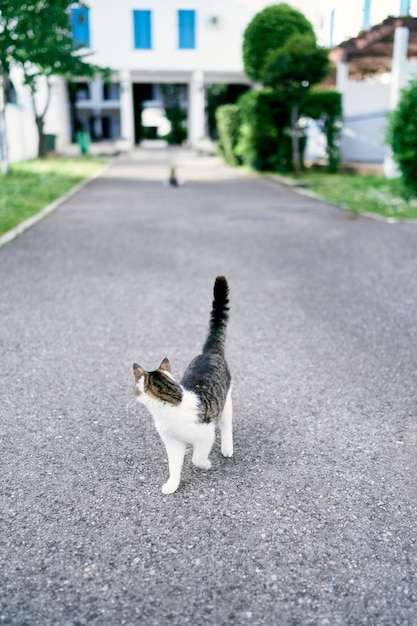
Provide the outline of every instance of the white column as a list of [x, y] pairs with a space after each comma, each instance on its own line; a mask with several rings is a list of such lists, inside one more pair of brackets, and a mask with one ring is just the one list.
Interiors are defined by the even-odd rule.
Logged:
[[205, 98], [204, 75], [202, 71], [194, 71], [191, 80], [189, 87], [188, 125], [188, 140], [192, 147], [197, 145], [198, 141], [204, 137], [205, 133]]
[[90, 99], [92, 103], [92, 108], [100, 108], [102, 100], [102, 87], [103, 83], [99, 80], [95, 80], [90, 82]]
[[133, 97], [130, 70], [126, 69], [120, 70], [120, 85], [121, 89], [120, 98], [121, 133], [122, 138], [126, 141], [129, 147], [132, 147], [134, 142], [134, 128], [133, 105]]
[[343, 94], [346, 88], [349, 77], [349, 64], [345, 62], [341, 62], [337, 64], [336, 73], [336, 90]]
[[90, 99], [92, 103], [92, 107], [94, 116], [94, 132], [97, 139], [100, 139], [102, 134], [101, 115], [101, 108], [103, 92], [103, 82], [99, 80], [95, 80], [90, 83]]
[[[394, 40], [391, 77], [390, 99], [389, 106], [390, 110], [394, 110], [397, 106], [400, 99], [400, 93], [402, 89], [407, 81], [407, 56], [409, 33], [409, 29], [405, 27], [399, 27], [395, 29]], [[399, 176], [400, 172], [397, 165], [392, 158], [392, 152], [390, 148], [387, 148], [383, 166], [383, 172], [386, 178], [394, 178]]]
[[390, 97], [390, 109], [392, 110], [396, 108], [400, 98], [400, 92], [406, 83], [407, 73], [407, 56], [409, 33], [409, 29], [405, 27], [399, 27], [395, 30], [392, 65], [392, 77]]

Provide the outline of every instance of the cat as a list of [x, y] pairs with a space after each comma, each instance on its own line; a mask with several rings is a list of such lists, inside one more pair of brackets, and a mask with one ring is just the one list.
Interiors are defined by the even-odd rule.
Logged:
[[169, 466], [169, 477], [162, 487], [163, 494], [173, 494], [179, 487], [183, 462], [187, 444], [192, 444], [193, 448], [192, 462], [195, 466], [207, 470], [211, 468], [209, 457], [215, 438], [215, 425], [219, 425], [221, 436], [221, 451], [224, 457], [232, 457], [233, 451], [231, 375], [224, 354], [226, 331], [229, 314], [229, 288], [225, 276], [218, 276], [214, 283], [213, 300], [208, 333], [201, 353], [192, 360], [179, 383], [173, 379], [169, 360], [165, 357], [156, 371], [147, 372], [135, 362], [133, 367], [137, 400], [145, 406], [153, 416], [156, 428], [166, 448]]

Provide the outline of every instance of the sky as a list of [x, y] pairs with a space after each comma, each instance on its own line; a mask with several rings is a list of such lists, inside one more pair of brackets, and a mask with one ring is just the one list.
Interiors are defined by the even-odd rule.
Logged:
[[[270, 4], [275, 4], [284, 1], [301, 11], [310, 21], [313, 25], [320, 44], [324, 46], [330, 46], [330, 33], [331, 13], [334, 8], [333, 46], [349, 38], [355, 37], [363, 27], [364, 8], [365, 0], [271, 0]], [[370, 21], [372, 26], [381, 22], [390, 15], [400, 15], [401, 0], [370, 0]], [[265, 7], [265, 0], [243, 0], [247, 4], [259, 11]], [[413, 17], [417, 17], [417, 0], [410, 0], [410, 13]]]
[[[330, 33], [331, 13], [334, 8], [333, 46], [349, 38], [356, 36], [363, 27], [364, 10], [365, 0], [291, 0], [287, 2], [302, 11], [311, 22], [322, 45], [330, 46]], [[399, 15], [401, 4], [400, 0], [370, 0], [370, 20], [371, 26], [379, 23], [390, 15]], [[417, 0], [410, 0], [410, 15], [417, 17]]]

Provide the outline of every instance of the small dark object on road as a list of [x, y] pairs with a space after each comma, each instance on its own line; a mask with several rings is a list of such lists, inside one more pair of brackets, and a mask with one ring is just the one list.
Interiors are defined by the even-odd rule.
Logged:
[[164, 186], [167, 187], [179, 187], [183, 184], [177, 176], [175, 167], [171, 167], [170, 170], [169, 176], [164, 182]]

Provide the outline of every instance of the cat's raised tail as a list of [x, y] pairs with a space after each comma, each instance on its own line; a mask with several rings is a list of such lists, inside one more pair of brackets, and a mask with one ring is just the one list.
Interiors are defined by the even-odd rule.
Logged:
[[227, 281], [224, 276], [218, 276], [215, 281], [214, 285], [213, 294], [214, 294], [211, 314], [208, 334], [203, 347], [203, 353], [209, 351], [214, 350], [223, 352], [224, 348], [226, 333], [226, 329], [229, 316], [229, 289]]

